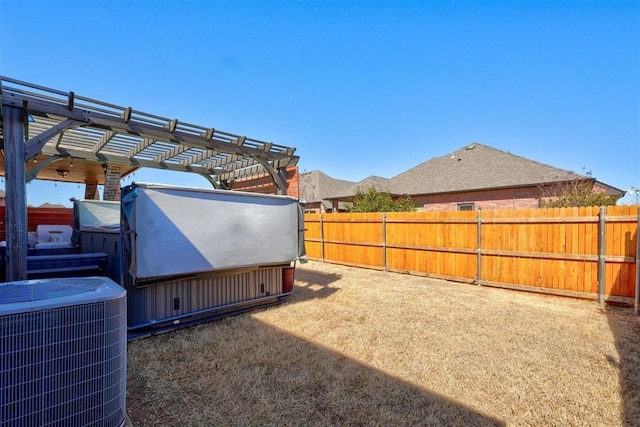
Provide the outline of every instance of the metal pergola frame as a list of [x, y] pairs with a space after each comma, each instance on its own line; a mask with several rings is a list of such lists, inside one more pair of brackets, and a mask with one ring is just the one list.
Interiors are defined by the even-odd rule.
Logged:
[[[206, 178], [215, 188], [227, 189], [234, 180], [270, 175], [280, 195], [286, 193], [285, 169], [296, 165], [299, 157], [294, 154], [296, 149], [272, 143], [158, 116], [65, 92], [0, 76], [0, 95], [2, 102], [2, 115], [0, 123], [0, 143], [4, 153], [4, 173], [6, 185], [7, 280], [26, 280], [27, 251], [26, 183], [61, 160], [66, 159], [120, 167], [130, 171], [142, 167], [197, 173]], [[39, 161], [36, 166], [27, 171], [26, 164], [37, 157]]]

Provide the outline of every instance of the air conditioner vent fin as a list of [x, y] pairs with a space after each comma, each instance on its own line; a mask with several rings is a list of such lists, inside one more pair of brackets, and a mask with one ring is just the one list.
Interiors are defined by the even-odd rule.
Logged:
[[93, 426], [116, 427], [124, 425], [126, 415], [126, 291], [107, 278], [98, 277], [86, 279], [46, 279], [7, 283], [0, 286], [0, 395], [0, 426]]

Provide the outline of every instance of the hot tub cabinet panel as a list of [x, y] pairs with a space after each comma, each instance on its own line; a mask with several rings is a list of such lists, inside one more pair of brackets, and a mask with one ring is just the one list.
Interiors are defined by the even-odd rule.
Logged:
[[146, 286], [137, 286], [129, 287], [129, 303], [128, 317], [131, 330], [150, 328], [169, 323], [177, 323], [199, 317], [204, 317], [234, 310], [257, 304], [274, 303], [286, 295], [283, 291], [282, 280], [283, 267], [267, 267], [253, 269], [231, 270], [212, 275], [168, 281], [164, 281]]

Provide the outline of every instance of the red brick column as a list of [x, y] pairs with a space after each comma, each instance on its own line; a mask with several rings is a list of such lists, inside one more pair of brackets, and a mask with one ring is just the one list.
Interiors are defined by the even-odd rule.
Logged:
[[101, 198], [100, 197], [98, 189], [98, 183], [96, 182], [86, 182], [85, 185], [85, 190], [84, 199], [91, 200], [98, 200]]
[[105, 174], [105, 182], [104, 189], [103, 200], [110, 201], [120, 201], [120, 182], [121, 176], [119, 168], [111, 166], [107, 166]]

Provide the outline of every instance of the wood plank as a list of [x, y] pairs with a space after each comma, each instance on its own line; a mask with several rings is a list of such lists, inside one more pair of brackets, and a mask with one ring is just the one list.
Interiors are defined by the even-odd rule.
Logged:
[[[630, 207], [630, 216], [635, 217], [637, 220], [629, 225], [629, 239], [626, 248], [625, 255], [635, 258], [640, 256], [637, 252], [637, 240], [639, 237], [640, 231], [638, 228], [638, 211], [640, 206], [636, 205]], [[631, 263], [628, 274], [628, 285], [627, 294], [631, 297], [635, 298], [635, 293], [636, 263]]]
[[[615, 231], [616, 231], [615, 224], [613, 221], [605, 222], [605, 256], [616, 252], [616, 249], [614, 241], [616, 240]], [[614, 270], [613, 266], [609, 265], [605, 262], [605, 294], [617, 295]], [[614, 212], [616, 208], [611, 206], [606, 209], [607, 212]], [[618, 240], [618, 245], [619, 243], [619, 237]]]
[[[577, 242], [576, 253], [583, 255], [585, 254], [585, 243], [584, 238], [586, 227], [585, 223], [579, 223], [577, 229]], [[577, 282], [577, 290], [580, 292], [587, 292], [587, 289], [585, 281], [585, 275], [586, 263], [584, 260], [578, 267], [578, 274], [576, 278]], [[586, 216], [586, 207], [580, 207], [578, 211], [578, 215], [582, 217]]]

